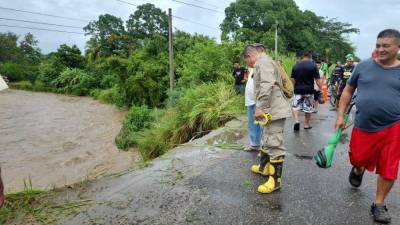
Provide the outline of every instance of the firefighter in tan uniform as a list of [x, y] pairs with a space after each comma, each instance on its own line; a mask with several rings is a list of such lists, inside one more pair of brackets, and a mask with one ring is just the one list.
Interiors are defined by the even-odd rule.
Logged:
[[255, 119], [260, 121], [265, 120], [265, 115], [269, 115], [271, 121], [263, 127], [262, 147], [261, 152], [260, 163], [251, 167], [251, 171], [268, 177], [266, 182], [258, 187], [258, 192], [263, 193], [270, 193], [280, 188], [281, 184], [282, 169], [285, 153], [285, 148], [283, 143], [284, 135], [283, 131], [286, 118], [291, 116], [291, 111], [289, 103], [284, 96], [279, 84], [279, 77], [277, 69], [274, 65], [274, 61], [260, 49], [263, 48], [259, 45], [250, 45], [245, 47], [243, 54], [244, 60], [248, 66], [254, 68], [254, 90], [256, 101]]

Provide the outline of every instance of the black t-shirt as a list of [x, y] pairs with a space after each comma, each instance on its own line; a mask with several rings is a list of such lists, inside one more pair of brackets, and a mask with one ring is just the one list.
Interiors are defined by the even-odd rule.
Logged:
[[352, 74], [353, 70], [354, 70], [355, 66], [354, 64], [350, 65], [345, 65], [343, 69], [344, 70], [342, 75], [341, 79], [345, 80], [349, 79]]
[[246, 70], [244, 67], [239, 68], [241, 69], [234, 69], [232, 75], [234, 77], [235, 81], [235, 85], [240, 85], [245, 83], [242, 83], [242, 80], [244, 80], [244, 77]]
[[332, 72], [332, 76], [341, 77], [342, 77], [344, 70], [342, 66], [336, 66]]
[[319, 79], [320, 75], [318, 69], [315, 64], [311, 61], [301, 61], [293, 67], [292, 72], [291, 78], [295, 79], [294, 92], [296, 94], [313, 94], [314, 92], [314, 79]]

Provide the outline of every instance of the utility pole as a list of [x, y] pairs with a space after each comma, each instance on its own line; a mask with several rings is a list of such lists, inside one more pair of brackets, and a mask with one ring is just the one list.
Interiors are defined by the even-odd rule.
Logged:
[[173, 42], [172, 23], [172, 11], [170, 7], [168, 10], [168, 21], [169, 27], [168, 31], [169, 35], [169, 68], [170, 86], [170, 87], [171, 92], [174, 88], [175, 82], [174, 67], [173, 65], [174, 61], [173, 56], [174, 58], [173, 49]]
[[278, 21], [275, 21], [275, 60], [277, 60], [278, 52]]

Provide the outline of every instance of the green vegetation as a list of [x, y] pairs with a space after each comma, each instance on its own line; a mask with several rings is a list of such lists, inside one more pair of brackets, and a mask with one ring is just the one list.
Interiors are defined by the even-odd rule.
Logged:
[[67, 93], [81, 96], [82, 95], [88, 95], [91, 89], [91, 88], [95, 86], [95, 79], [91, 76], [90, 76], [84, 71], [76, 68], [72, 69], [67, 68], [55, 79], [51, 82], [51, 86], [55, 87], [58, 90], [64, 93]]
[[29, 184], [25, 184], [25, 190], [17, 193], [7, 194], [6, 193], [4, 206], [0, 210], [0, 224], [55, 224], [59, 219], [77, 212], [80, 208], [92, 203], [92, 201], [88, 200], [63, 201], [57, 202], [55, 198], [55, 193], [46, 191], [34, 190], [29, 181]]
[[354, 48], [346, 38], [347, 34], [360, 32], [350, 24], [337, 21], [335, 18], [331, 19], [318, 16], [309, 10], [301, 11], [294, 0], [238, 0], [225, 9], [226, 16], [221, 26], [222, 34], [221, 38], [226, 41], [232, 40], [246, 42], [255, 42], [264, 43], [268, 49], [274, 49], [274, 44], [275, 24], [278, 23], [279, 35], [278, 45], [281, 53], [292, 52], [299, 56], [305, 51], [310, 51], [316, 60], [322, 60], [331, 61], [342, 60], [346, 54], [354, 52]]
[[137, 132], [150, 127], [151, 123], [153, 119], [151, 112], [146, 106], [138, 107], [132, 106], [129, 111], [125, 118], [123, 125], [115, 141], [119, 149], [126, 149], [138, 143], [136, 141]]
[[297, 58], [305, 50], [311, 50], [318, 59], [337, 60], [354, 50], [345, 35], [359, 31], [349, 24], [326, 18], [320, 17], [309, 11], [301, 11], [293, 0], [238, 0], [226, 8], [226, 17], [221, 25], [222, 35], [222, 43], [218, 43], [210, 37], [196, 34], [192, 35], [181, 31], [174, 31], [174, 42], [176, 87], [173, 91], [169, 91], [167, 31], [168, 25], [166, 13], [152, 4], [141, 5], [129, 17], [127, 21], [110, 14], [99, 15], [98, 19], [91, 22], [83, 29], [89, 37], [84, 54], [75, 46], [62, 45], [54, 52], [43, 56], [37, 45], [38, 41], [29, 33], [19, 41], [18, 36], [11, 33], [0, 33], [0, 73], [9, 77], [12, 88], [36, 91], [48, 91], [67, 94], [92, 96], [102, 102], [130, 109], [115, 142], [120, 149], [137, 148], [145, 160], [161, 155], [170, 148], [205, 134], [222, 125], [244, 111], [243, 98], [236, 95], [233, 89], [233, 79], [230, 73], [233, 61], [241, 61], [241, 53], [245, 44], [257, 42], [263, 43], [270, 51], [274, 44], [275, 21], [279, 23], [279, 57], [288, 75]]
[[186, 142], [195, 137], [199, 137], [224, 124], [239, 114], [244, 113], [243, 97], [236, 95], [230, 84], [222, 82], [200, 85], [193, 89], [186, 89], [174, 106], [170, 106], [164, 109], [156, 109], [149, 113], [147, 108], [141, 107], [132, 107], [126, 118], [122, 129], [116, 141], [120, 148], [124, 148], [136, 146], [145, 160], [151, 159], [161, 155], [169, 149], [182, 143]]

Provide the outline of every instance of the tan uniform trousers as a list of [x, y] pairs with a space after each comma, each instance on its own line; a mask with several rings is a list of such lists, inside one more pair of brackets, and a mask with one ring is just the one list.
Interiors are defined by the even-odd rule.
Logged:
[[269, 154], [269, 155], [271, 159], [275, 159], [281, 156], [285, 156], [286, 150], [284, 146], [284, 132], [285, 118], [281, 119], [277, 119], [279, 120], [270, 121], [272, 122], [266, 126], [263, 127], [262, 146], [262, 151], [265, 153]]

